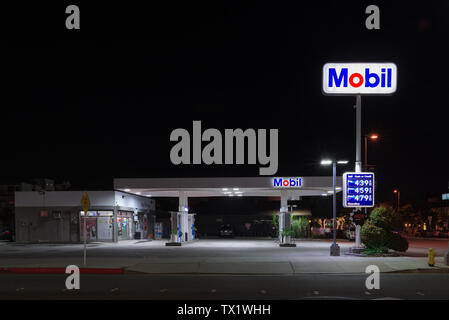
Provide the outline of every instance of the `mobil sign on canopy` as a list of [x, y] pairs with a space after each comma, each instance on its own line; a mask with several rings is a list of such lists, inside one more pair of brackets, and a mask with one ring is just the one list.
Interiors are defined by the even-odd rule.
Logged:
[[324, 94], [333, 95], [372, 95], [391, 94], [396, 91], [397, 79], [397, 66], [393, 63], [326, 63], [323, 67], [323, 89]]

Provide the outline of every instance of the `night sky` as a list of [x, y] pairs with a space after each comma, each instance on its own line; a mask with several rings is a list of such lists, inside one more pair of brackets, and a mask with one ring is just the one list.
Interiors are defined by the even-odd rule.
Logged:
[[[393, 96], [363, 98], [363, 133], [378, 132], [380, 140], [369, 145], [368, 162], [376, 165], [378, 201], [392, 200], [394, 188], [400, 188], [402, 199], [415, 199], [447, 191], [449, 179], [448, 91], [449, 59], [449, 1], [370, 2], [360, 1], [296, 1], [291, 3], [267, 2], [171, 2], [161, 1], [145, 7], [139, 2], [126, 1], [122, 3], [75, 1], [55, 4], [21, 4], [2, 8], [0, 31], [2, 39], [2, 86], [0, 90], [2, 147], [0, 181], [25, 181], [34, 178], [48, 177], [60, 181], [69, 180], [75, 189], [111, 189], [113, 177], [259, 176], [259, 165], [171, 165], [169, 155], [173, 142], [169, 141], [170, 132], [178, 127], [192, 130], [192, 120], [201, 120], [204, 128], [279, 129], [279, 176], [331, 175], [331, 169], [318, 165], [321, 158], [334, 156], [352, 161], [347, 171], [352, 170], [355, 157], [355, 97], [323, 96], [321, 92], [321, 69], [325, 62], [395, 62], [398, 68], [398, 90]], [[78, 3], [81, 11], [81, 30], [65, 30], [65, 6]], [[365, 7], [373, 3], [380, 7], [381, 30], [365, 29]]]

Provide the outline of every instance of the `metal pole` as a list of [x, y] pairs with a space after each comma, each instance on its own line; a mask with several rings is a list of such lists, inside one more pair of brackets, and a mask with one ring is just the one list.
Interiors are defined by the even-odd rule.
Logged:
[[[356, 153], [355, 172], [361, 172], [361, 120], [362, 122], [361, 111], [362, 108], [361, 103], [361, 95], [357, 95], [356, 98], [356, 106], [355, 104], [356, 112]], [[356, 227], [356, 232], [355, 247], [358, 248], [361, 246], [361, 235], [360, 237], [361, 226], [357, 224]]]
[[333, 256], [340, 256], [340, 249], [337, 243], [336, 242], [336, 226], [337, 228], [336, 219], [336, 171], [337, 161], [333, 159], [333, 242], [330, 249], [330, 255]]
[[333, 222], [334, 226], [333, 231], [333, 241], [334, 247], [336, 244], [336, 161], [334, 161], [333, 164]]
[[87, 237], [86, 230], [87, 211], [84, 211], [84, 227], [83, 225], [84, 231], [83, 230], [84, 238], [84, 260], [83, 262], [85, 266], [86, 264], [86, 241]]
[[[367, 172], [368, 170], [367, 153], [368, 139], [366, 133], [364, 137], [365, 141], [365, 154], [364, 171]], [[367, 214], [367, 209], [365, 206], [364, 211], [366, 217]], [[359, 241], [358, 246], [360, 246], [360, 242]]]
[[364, 167], [364, 171], [367, 171], [367, 164], [368, 166], [367, 157], [367, 150], [368, 140], [366, 134], [364, 138], [365, 140], [365, 158]]
[[362, 110], [361, 101], [361, 95], [357, 95], [356, 98], [356, 106], [355, 104], [356, 112], [356, 156], [355, 171], [357, 172], [361, 172], [361, 117], [361, 108]]

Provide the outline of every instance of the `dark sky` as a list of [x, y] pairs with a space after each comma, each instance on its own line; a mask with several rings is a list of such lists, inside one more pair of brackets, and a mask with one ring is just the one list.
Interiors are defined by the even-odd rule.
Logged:
[[[331, 174], [331, 169], [320, 167], [319, 160], [330, 155], [355, 161], [355, 97], [324, 97], [321, 92], [321, 67], [328, 61], [362, 62], [389, 61], [398, 65], [398, 91], [390, 97], [363, 97], [363, 133], [377, 132], [382, 139], [369, 145], [369, 162], [377, 166], [378, 200], [391, 200], [393, 188], [401, 188], [401, 197], [410, 199], [447, 190], [449, 178], [448, 100], [449, 50], [448, 1], [371, 2], [357, 1], [232, 2], [162, 2], [144, 7], [140, 2], [76, 2], [54, 4], [20, 4], [3, 8], [0, 27], [2, 39], [2, 87], [0, 91], [2, 150], [0, 176], [3, 180], [23, 180], [44, 177], [71, 181], [75, 188], [112, 188], [113, 177], [254, 176], [258, 175], [258, 165], [175, 166], [170, 163], [170, 131], [179, 127], [191, 130], [193, 120], [201, 120], [204, 128], [279, 128], [279, 175], [303, 176]], [[81, 31], [65, 30], [65, 7], [69, 4], [79, 4], [81, 12]], [[365, 9], [370, 3], [380, 6], [381, 30], [367, 30]]]

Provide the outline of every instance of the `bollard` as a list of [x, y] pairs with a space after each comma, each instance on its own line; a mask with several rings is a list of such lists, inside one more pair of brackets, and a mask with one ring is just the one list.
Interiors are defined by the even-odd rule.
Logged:
[[428, 265], [430, 266], [434, 266], [435, 264], [435, 250], [434, 252], [433, 248], [429, 248], [428, 259]]

